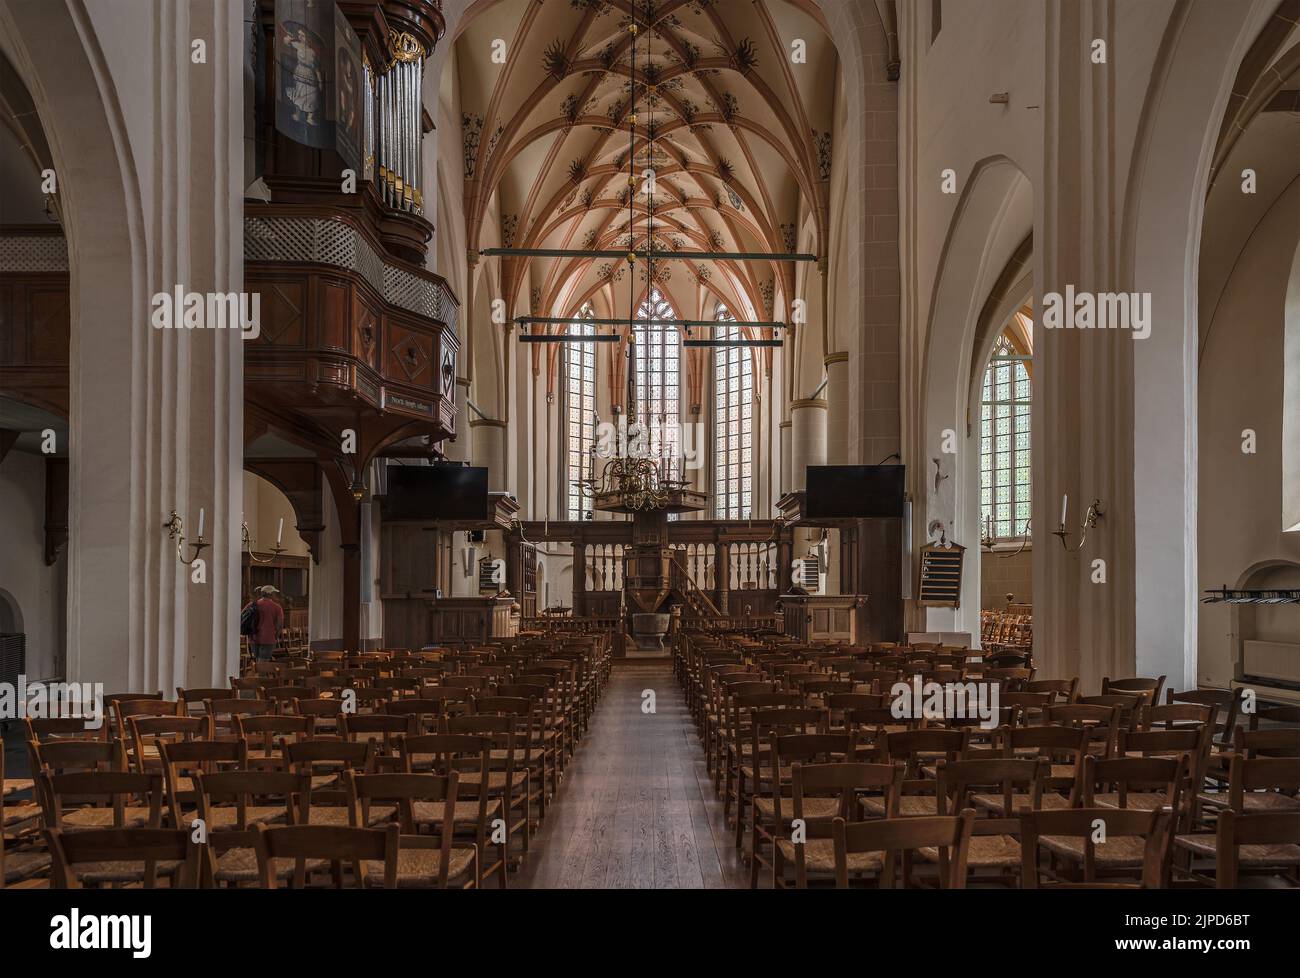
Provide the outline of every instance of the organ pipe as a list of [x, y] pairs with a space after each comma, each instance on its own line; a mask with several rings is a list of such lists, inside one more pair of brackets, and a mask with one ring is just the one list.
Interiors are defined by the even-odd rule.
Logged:
[[421, 169], [422, 116], [421, 95], [424, 49], [411, 34], [392, 31], [389, 38], [391, 62], [384, 71], [375, 75], [373, 114], [367, 113], [366, 147], [373, 147], [375, 162], [374, 176], [384, 202], [392, 207], [418, 214], [422, 213]]

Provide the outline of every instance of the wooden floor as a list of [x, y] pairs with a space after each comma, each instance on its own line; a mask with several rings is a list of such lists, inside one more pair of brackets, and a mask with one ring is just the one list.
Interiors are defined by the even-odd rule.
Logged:
[[[592, 719], [592, 727], [567, 769], [558, 794], [512, 886], [523, 888], [734, 888], [748, 885], [748, 877], [722, 818], [722, 804], [705, 769], [704, 756], [681, 694], [667, 663], [618, 665]], [[644, 690], [655, 692], [655, 713], [642, 713]]]

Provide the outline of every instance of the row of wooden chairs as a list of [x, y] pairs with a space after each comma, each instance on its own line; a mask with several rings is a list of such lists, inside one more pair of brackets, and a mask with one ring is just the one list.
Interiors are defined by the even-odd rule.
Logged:
[[[319, 678], [345, 681], [276, 685], [292, 677], [277, 673], [245, 677], [229, 689], [178, 690], [177, 700], [164, 701], [159, 694], [116, 694], [108, 699], [106, 725], [87, 731], [79, 720], [26, 720], [32, 779], [5, 781], [6, 795], [33, 795], [3, 807], [5, 829], [17, 843], [0, 854], [0, 880], [11, 883], [50, 871], [56, 885], [134, 883], [147, 885], [189, 866], [189, 855], [156, 859], [169, 872], [160, 874], [146, 857], [149, 841], [141, 832], [187, 834], [194, 819], [203, 819], [215, 841], [205, 847], [193, 883], [224, 885], [267, 884], [265, 857], [273, 862], [276, 880], [316, 881], [326, 868], [335, 883], [394, 885], [408, 886], [475, 885], [494, 877], [502, 887], [528, 847], [609, 674], [606, 643], [586, 643], [582, 655], [546, 660], [561, 650], [544, 645], [512, 659], [502, 650], [486, 650], [483, 659], [499, 671], [490, 677], [469, 672], [402, 675], [408, 656], [390, 657], [377, 675], [344, 675], [346, 657], [313, 661]], [[375, 869], [361, 852], [368, 834], [392, 835], [391, 822], [398, 828], [395, 862]], [[291, 855], [306, 844], [329, 847], [332, 855]], [[111, 843], [137, 855], [133, 860], [108, 859]], [[82, 835], [115, 832], [92, 847]]]
[[[817, 877], [840, 880], [831, 817], [844, 819], [850, 839], [855, 821], [956, 817], [971, 799], [955, 796], [939, 781], [942, 768], [948, 785], [985, 777], [965, 858], [969, 870], [998, 869], [1004, 881], [1029, 866], [1024, 847], [1035, 836], [1022, 817], [1101, 808], [1138, 811], [1150, 821], [1140, 846], [1130, 838], [1120, 847], [1046, 845], [1053, 876], [1091, 885], [1110, 872], [1137, 874], [1144, 885], [1166, 885], [1176, 872], [1179, 882], [1236, 882], [1240, 868], [1295, 880], [1300, 848], [1300, 729], [1273, 726], [1300, 722], [1300, 711], [1287, 707], [1258, 710], [1243, 724], [1242, 694], [1225, 691], [1168, 692], [1159, 706], [1165, 678], [1106, 680], [1099, 695], [1079, 696], [1077, 680], [1045, 680], [1010, 674], [977, 680], [988, 691], [995, 686], [1002, 707], [992, 730], [961, 717], [898, 717], [888, 685], [899, 673], [827, 668], [838, 657], [824, 648], [784, 648], [782, 657], [752, 640], [732, 644], [707, 635], [701, 643], [681, 642], [676, 667], [696, 719], [727, 816], [734, 816], [738, 848], [748, 832], [751, 885], [766, 865], [775, 885], [788, 885], [787, 868], [806, 884], [810, 862]], [[811, 813], [793, 811], [795, 769], [843, 779], [849, 770], [864, 774], [874, 764], [876, 782], [835, 786], [841, 799], [817, 798]], [[1275, 839], [1225, 847], [1216, 840], [1226, 811], [1235, 838]], [[1001, 805], [988, 786], [1008, 788], [1019, 770], [1018, 802]], [[795, 845], [788, 836], [793, 817], [820, 837]], [[869, 860], [876, 885], [893, 885], [894, 876]], [[1142, 862], [1148, 847], [1160, 857], [1152, 866]], [[1207, 862], [1219, 864], [1211, 874], [1195, 864]], [[941, 676], [957, 684], [965, 676]]]

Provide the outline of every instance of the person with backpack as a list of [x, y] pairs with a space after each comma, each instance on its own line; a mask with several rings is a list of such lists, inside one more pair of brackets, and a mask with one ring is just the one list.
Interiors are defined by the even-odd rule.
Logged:
[[272, 585], [265, 585], [254, 590], [257, 596], [241, 612], [240, 633], [248, 637], [250, 648], [258, 661], [270, 660], [275, 649], [283, 622], [284, 613], [282, 607], [272, 596], [281, 593]]

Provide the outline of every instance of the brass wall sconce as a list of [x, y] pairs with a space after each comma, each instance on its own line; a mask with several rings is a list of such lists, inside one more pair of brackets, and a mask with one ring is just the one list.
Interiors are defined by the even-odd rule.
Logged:
[[205, 512], [201, 507], [199, 519], [198, 537], [195, 543], [188, 545], [193, 548], [193, 555], [187, 560], [184, 555], [185, 540], [183, 520], [175, 510], [171, 511], [168, 521], [163, 524], [163, 528], [168, 532], [168, 537], [175, 542], [176, 553], [178, 561], [188, 566], [193, 564], [208, 545], [203, 536], [205, 517]]
[[254, 543], [246, 520], [241, 522], [241, 545], [252, 562], [262, 564], [272, 563], [286, 550], [281, 545], [283, 529], [283, 519], [281, 519], [276, 544], [271, 550], [272, 556], [265, 558], [258, 558], [253, 550]]
[[1080, 536], [1078, 545], [1073, 547], [1069, 546], [1069, 540], [1072, 534], [1067, 528], [1068, 496], [1063, 496], [1061, 518], [1059, 528], [1052, 533], [1059, 537], [1065, 550], [1069, 552], [1079, 552], [1086, 543], [1087, 531], [1095, 527], [1098, 521], [1104, 516], [1099, 499], [1094, 499], [1088, 507], [1083, 521], [1080, 525]]
[[1015, 550], [1010, 550], [1003, 552], [995, 550], [993, 546], [997, 538], [993, 536], [993, 519], [988, 519], [980, 529], [980, 551], [1002, 560], [1020, 556], [1028, 546], [1031, 538], [1029, 528], [1034, 520], [1025, 520], [1025, 527], [1024, 532], [1020, 534], [1020, 546]]

